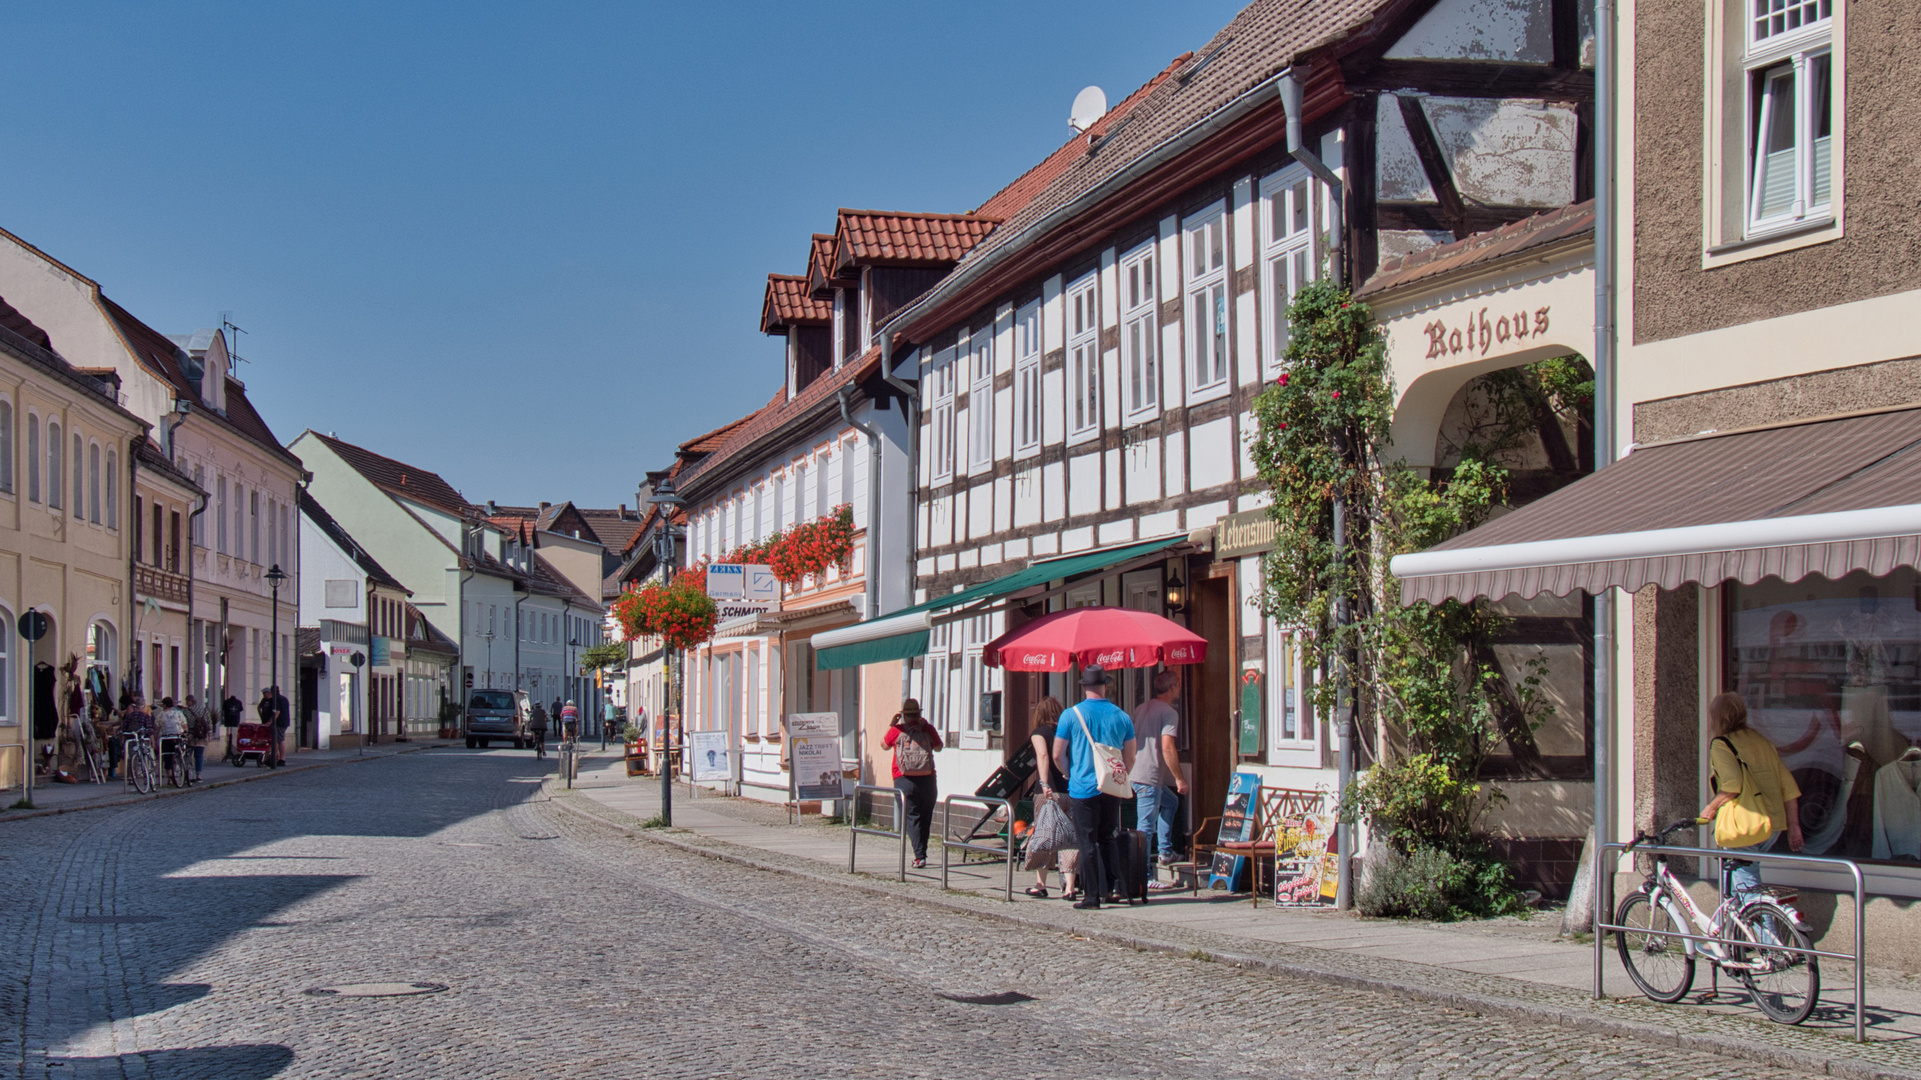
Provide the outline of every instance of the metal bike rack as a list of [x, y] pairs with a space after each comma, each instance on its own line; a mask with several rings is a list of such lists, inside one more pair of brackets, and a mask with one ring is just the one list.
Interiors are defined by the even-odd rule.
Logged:
[[[859, 835], [863, 834], [897, 839], [899, 844], [899, 880], [904, 882], [907, 858], [907, 836], [905, 826], [905, 802], [904, 793], [892, 787], [876, 785], [855, 784], [849, 807], [850, 839], [848, 873], [856, 873], [856, 848]], [[859, 798], [864, 791], [890, 796], [894, 803], [894, 821], [897, 827], [892, 831], [859, 825], [855, 820]]]
[[[941, 884], [943, 889], [948, 888], [950, 850], [957, 849], [1003, 856], [1006, 867], [1005, 899], [1011, 903], [1016, 844], [1013, 835], [1014, 809], [1009, 800], [984, 796], [955, 794], [947, 796], [943, 801], [942, 856]], [[996, 806], [1007, 811], [1007, 834], [1004, 846], [996, 846], [952, 839], [947, 835], [948, 825], [954, 819], [953, 806], [957, 801], [982, 806], [991, 812]]]
[[[1768, 945], [1768, 949], [1804, 955], [1851, 961], [1854, 969], [1854, 1040], [1865, 1043], [1864, 997], [1865, 993], [1864, 955], [1865, 951], [1865, 880], [1859, 864], [1852, 860], [1830, 857], [1730, 851], [1723, 849], [1661, 846], [1616, 842], [1600, 845], [1594, 867], [1597, 899], [1594, 932], [1593, 975], [1593, 997], [1604, 998], [1604, 943], [1607, 932], [1630, 931], [1639, 934], [1675, 938], [1700, 943], [1716, 943], [1720, 940], [1690, 933], [1619, 926], [1603, 921], [1614, 917], [1615, 903], [1612, 872], [1608, 872], [1609, 854], [1626, 852], [1745, 861], [1761, 861], [1807, 867], [1842, 868], [1852, 876], [1854, 897], [1854, 952], [1850, 954], [1784, 945]], [[1713, 969], [1718, 986], [1719, 964], [1713, 964]]]
[[19, 762], [20, 766], [20, 802], [30, 804], [31, 780], [31, 759], [28, 753], [28, 743], [16, 743], [0, 744], [0, 752], [13, 750], [20, 752]]

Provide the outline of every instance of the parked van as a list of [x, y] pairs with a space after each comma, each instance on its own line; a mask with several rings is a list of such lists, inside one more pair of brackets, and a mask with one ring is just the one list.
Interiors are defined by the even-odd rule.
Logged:
[[531, 725], [532, 711], [531, 700], [524, 691], [488, 690], [472, 690], [466, 713], [465, 734], [467, 748], [487, 748], [491, 740], [509, 741], [515, 749], [532, 747]]

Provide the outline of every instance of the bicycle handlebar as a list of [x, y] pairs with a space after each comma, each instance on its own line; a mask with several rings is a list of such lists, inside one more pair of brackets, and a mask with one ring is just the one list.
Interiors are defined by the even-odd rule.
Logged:
[[1651, 842], [1657, 844], [1665, 844], [1669, 837], [1676, 832], [1695, 827], [1706, 823], [1694, 817], [1677, 821], [1660, 831], [1658, 835], [1651, 835], [1644, 831], [1637, 831], [1635, 838], [1629, 843], [1628, 848], [1636, 847], [1646, 842]]

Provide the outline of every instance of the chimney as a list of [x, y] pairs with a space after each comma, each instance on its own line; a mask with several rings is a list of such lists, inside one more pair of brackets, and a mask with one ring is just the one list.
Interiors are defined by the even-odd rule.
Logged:
[[546, 501], [541, 501], [539, 504], [539, 510], [544, 511], [549, 508], [551, 504]]

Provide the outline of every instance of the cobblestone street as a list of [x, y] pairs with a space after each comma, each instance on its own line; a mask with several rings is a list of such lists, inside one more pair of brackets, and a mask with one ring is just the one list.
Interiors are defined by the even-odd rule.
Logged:
[[[536, 765], [525, 753], [425, 752], [132, 806], [9, 823], [0, 837], [0, 877], [31, 913], [1, 928], [0, 1075], [78, 1080], [100, 1077], [872, 1077], [1789, 1076], [1751, 1063], [1563, 1030], [1130, 949], [729, 865], [618, 836], [544, 804]], [[357, 996], [367, 984], [392, 984], [408, 996]]]

